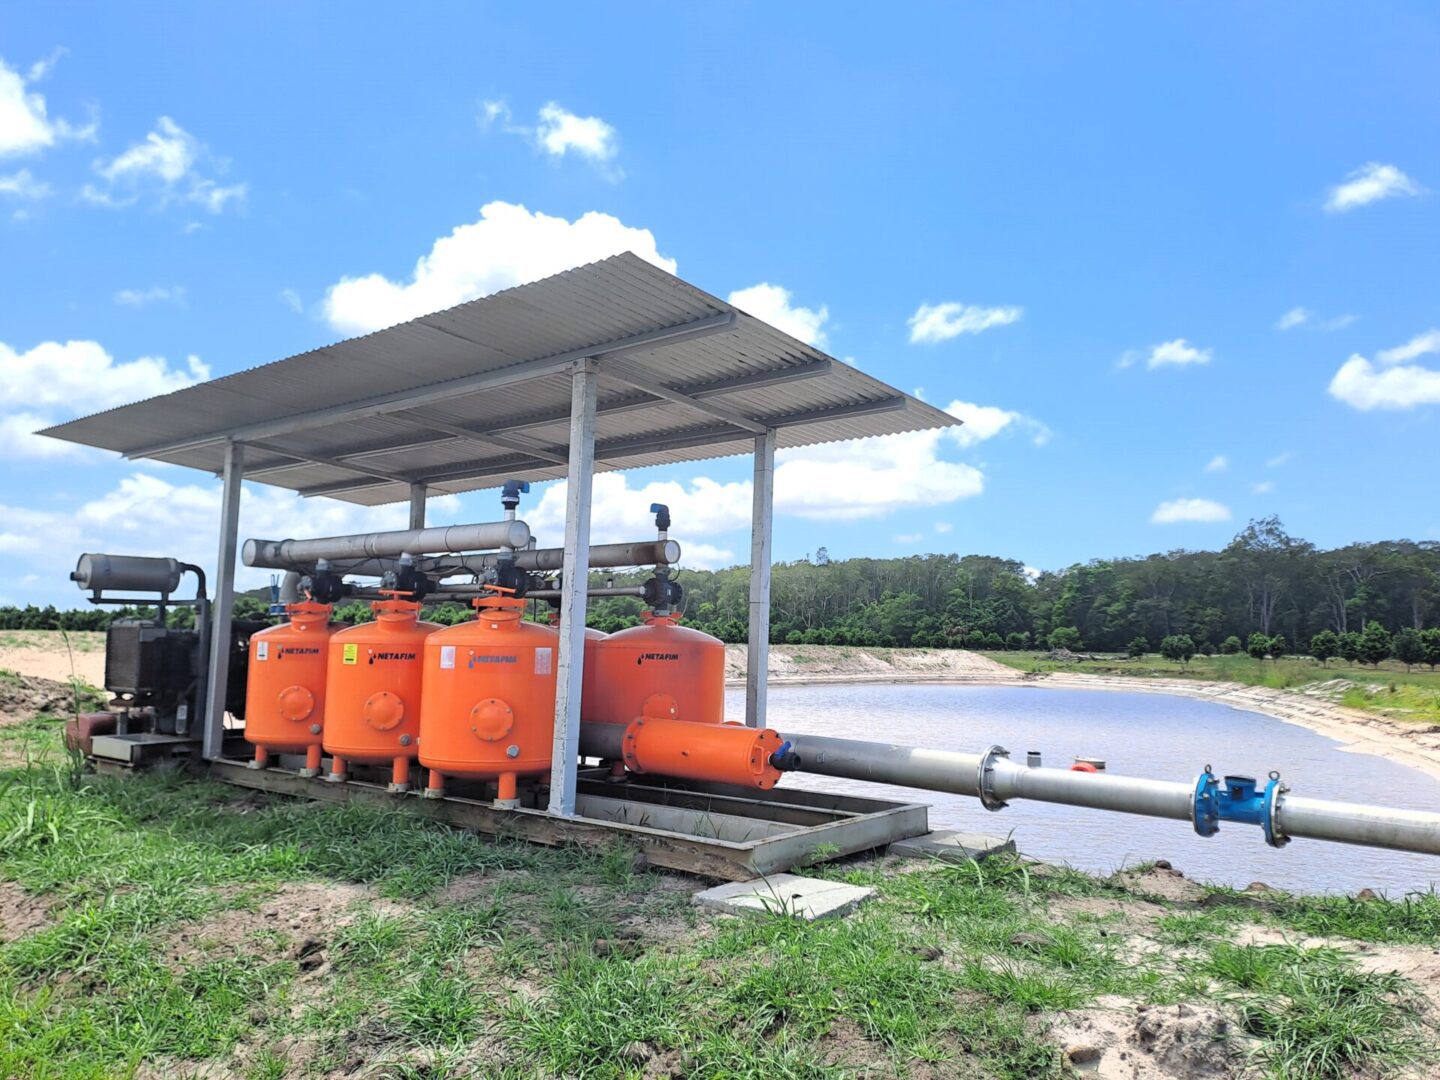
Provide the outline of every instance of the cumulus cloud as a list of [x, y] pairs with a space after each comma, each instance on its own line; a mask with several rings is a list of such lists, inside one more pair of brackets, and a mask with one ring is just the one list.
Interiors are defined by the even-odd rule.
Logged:
[[945, 521], [935, 522], [934, 531], [938, 534], [947, 534], [953, 531], [953, 524]]
[[961, 447], [968, 447], [996, 436], [1007, 430], [1022, 430], [1026, 432], [1035, 446], [1045, 446], [1054, 435], [1046, 424], [1020, 413], [993, 406], [985, 406], [956, 400], [951, 402], [946, 411], [962, 421], [963, 426], [948, 433], [954, 442]]
[[82, 126], [76, 126], [62, 119], [50, 117], [44, 96], [30, 88], [47, 75], [54, 61], [53, 57], [35, 64], [24, 74], [8, 66], [0, 58], [0, 157], [35, 154], [52, 147], [63, 140], [93, 140], [97, 126], [94, 121]]
[[35, 430], [71, 418], [179, 389], [209, 378], [209, 369], [195, 356], [188, 357], [184, 367], [172, 366], [164, 357], [143, 357], [130, 361], [119, 362], [95, 341], [42, 342], [23, 353], [0, 341], [0, 452], [10, 457], [49, 457], [77, 453], [78, 449], [30, 434]]
[[1146, 366], [1150, 369], [1166, 366], [1183, 366], [1208, 364], [1212, 358], [1212, 350], [1198, 348], [1190, 345], [1186, 339], [1180, 338], [1153, 346], [1146, 358]]
[[1328, 390], [1332, 397], [1362, 411], [1381, 410], [1399, 410], [1440, 403], [1440, 369], [1412, 362], [1440, 352], [1440, 329], [1431, 329], [1415, 336], [1403, 344], [1377, 352], [1374, 364], [1361, 354], [1353, 354], [1340, 368], [1331, 380]]
[[1205, 466], [1205, 472], [1222, 472], [1228, 469], [1229, 464], [1228, 459], [1225, 455], [1215, 455]]
[[114, 294], [114, 302], [123, 306], [142, 307], [155, 303], [171, 302], [184, 305], [186, 290], [180, 286], [154, 286], [146, 289], [121, 289]]
[[1412, 360], [1424, 355], [1440, 352], [1440, 329], [1431, 329], [1396, 347], [1379, 351], [1375, 357], [1383, 366], [1390, 366]]
[[1311, 317], [1311, 312], [1303, 306], [1298, 306], [1289, 310], [1282, 315], [1275, 325], [1278, 330], [1287, 330], [1305, 324]]
[[677, 269], [675, 261], [660, 254], [650, 230], [630, 227], [611, 215], [590, 211], [573, 221], [528, 210], [525, 206], [495, 200], [481, 207], [479, 221], [457, 227], [447, 236], [436, 240], [428, 253], [419, 259], [408, 280], [397, 282], [376, 273], [354, 278], [346, 277], [330, 287], [321, 307], [326, 319], [338, 331], [353, 334], [366, 333], [628, 250], [671, 273]]
[[111, 160], [95, 162], [95, 171], [106, 183], [105, 187], [89, 184], [82, 189], [82, 198], [91, 203], [109, 208], [120, 208], [134, 204], [143, 196], [153, 197], [161, 208], [177, 203], [198, 206], [212, 214], [220, 214], [230, 205], [244, 202], [248, 188], [245, 183], [224, 185], [208, 173], [224, 173], [229, 163], [214, 157], [203, 143], [168, 116], [161, 116], [144, 140], [131, 146]]
[[910, 329], [910, 342], [914, 344], [931, 344], [943, 342], [967, 333], [979, 333], [990, 328], [1014, 323], [1022, 317], [1023, 309], [1017, 306], [999, 307], [983, 307], [949, 301], [936, 304], [922, 303], [908, 321]]
[[1274, 481], [1262, 481], [1251, 484], [1251, 489], [1254, 494], [1261, 495], [1265, 495], [1273, 493], [1275, 486]]
[[1346, 212], [1377, 201], [1396, 197], [1421, 195], [1425, 189], [1394, 165], [1370, 162], [1346, 176], [1344, 182], [1330, 188], [1325, 205], [1326, 211], [1332, 213]]
[[0, 175], [0, 195], [26, 200], [39, 200], [47, 197], [53, 192], [49, 184], [35, 179], [29, 169], [20, 169], [15, 173], [7, 175]]
[[1150, 521], [1156, 524], [1168, 524], [1188, 522], [1211, 523], [1228, 521], [1232, 515], [1226, 506], [1215, 501], [1201, 498], [1181, 498], [1160, 503], [1152, 514]]
[[823, 349], [828, 341], [822, 325], [829, 319], [828, 308], [823, 305], [816, 309], [793, 305], [791, 291], [781, 286], [763, 282], [750, 287], [733, 291], [728, 297], [729, 303], [807, 344]]

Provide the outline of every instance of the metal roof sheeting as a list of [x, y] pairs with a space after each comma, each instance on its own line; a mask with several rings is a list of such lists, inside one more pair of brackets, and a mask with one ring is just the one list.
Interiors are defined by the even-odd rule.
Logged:
[[478, 490], [512, 477], [536, 481], [564, 477], [570, 394], [565, 358], [597, 355], [601, 377], [596, 424], [596, 469], [608, 470], [700, 460], [750, 452], [754, 434], [693, 405], [657, 398], [606, 374], [618, 370], [605, 349], [648, 334], [663, 339], [625, 349], [622, 362], [633, 378], [662, 384], [736, 416], [777, 428], [777, 446], [794, 447], [958, 424], [954, 418], [806, 345], [628, 252], [350, 340], [46, 429], [41, 434], [134, 456], [219, 472], [228, 437], [247, 442], [245, 478], [309, 494], [323, 494], [367, 506], [408, 499], [410, 482], [426, 482], [435, 494]]

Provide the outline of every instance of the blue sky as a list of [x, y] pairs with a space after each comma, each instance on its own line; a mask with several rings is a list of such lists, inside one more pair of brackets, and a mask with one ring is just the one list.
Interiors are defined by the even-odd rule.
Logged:
[[[0, 22], [0, 550], [8, 561], [0, 602], [72, 602], [65, 575], [79, 549], [167, 552], [211, 562], [217, 485], [209, 476], [48, 448], [26, 434], [32, 427], [292, 354], [386, 321], [628, 246], [676, 268], [682, 277], [778, 322], [891, 383], [972, 418], [967, 434], [839, 450], [796, 466], [778, 504], [776, 557], [796, 558], [824, 544], [835, 557], [935, 550], [1005, 554], [1046, 569], [1097, 556], [1222, 545], [1252, 516], [1278, 512], [1293, 531], [1324, 545], [1388, 537], [1440, 538], [1433, 458], [1440, 392], [1440, 23], [1433, 5], [831, 5], [556, 7], [543, 16], [478, 5], [425, 5], [407, 20], [381, 5], [2, 5]], [[596, 531], [645, 533], [644, 505], [661, 490], [677, 503], [676, 530], [702, 565], [745, 559], [748, 463], [738, 458], [608, 479]], [[247, 494], [242, 531], [300, 535], [398, 519], [258, 488]], [[483, 493], [435, 506], [439, 518], [490, 520], [495, 497]], [[556, 499], [537, 492], [530, 520], [551, 528]]]

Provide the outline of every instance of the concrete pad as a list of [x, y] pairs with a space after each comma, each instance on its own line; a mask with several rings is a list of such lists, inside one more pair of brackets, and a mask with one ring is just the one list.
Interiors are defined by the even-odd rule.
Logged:
[[1016, 853], [1017, 848], [1012, 838], [954, 831], [938, 831], [892, 843], [889, 848], [890, 853], [905, 857], [937, 859], [946, 862], [965, 862], [973, 859], [978, 861], [992, 855]]
[[781, 873], [752, 881], [727, 883], [695, 894], [695, 902], [704, 907], [727, 913], [787, 914], [807, 921], [847, 915], [874, 896], [874, 889]]

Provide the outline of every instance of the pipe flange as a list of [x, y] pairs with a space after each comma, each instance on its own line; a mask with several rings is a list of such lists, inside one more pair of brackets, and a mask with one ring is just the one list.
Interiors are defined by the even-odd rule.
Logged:
[[1289, 787], [1281, 782], [1279, 771], [1271, 771], [1263, 799], [1263, 814], [1261, 822], [1265, 840], [1268, 845], [1277, 848], [1287, 845], [1291, 838], [1283, 833], [1279, 824], [1278, 815], [1284, 795], [1289, 791]]
[[1202, 837], [1214, 836], [1219, 830], [1220, 817], [1218, 803], [1219, 782], [1213, 773], [1211, 766], [1207, 764], [1196, 779], [1192, 804], [1192, 822], [1195, 832]]
[[1008, 750], [997, 744], [992, 744], [981, 754], [977, 772], [977, 794], [982, 806], [991, 811], [998, 811], [1007, 807], [1008, 803], [994, 795], [993, 778], [996, 760], [1000, 758], [1008, 758]]

